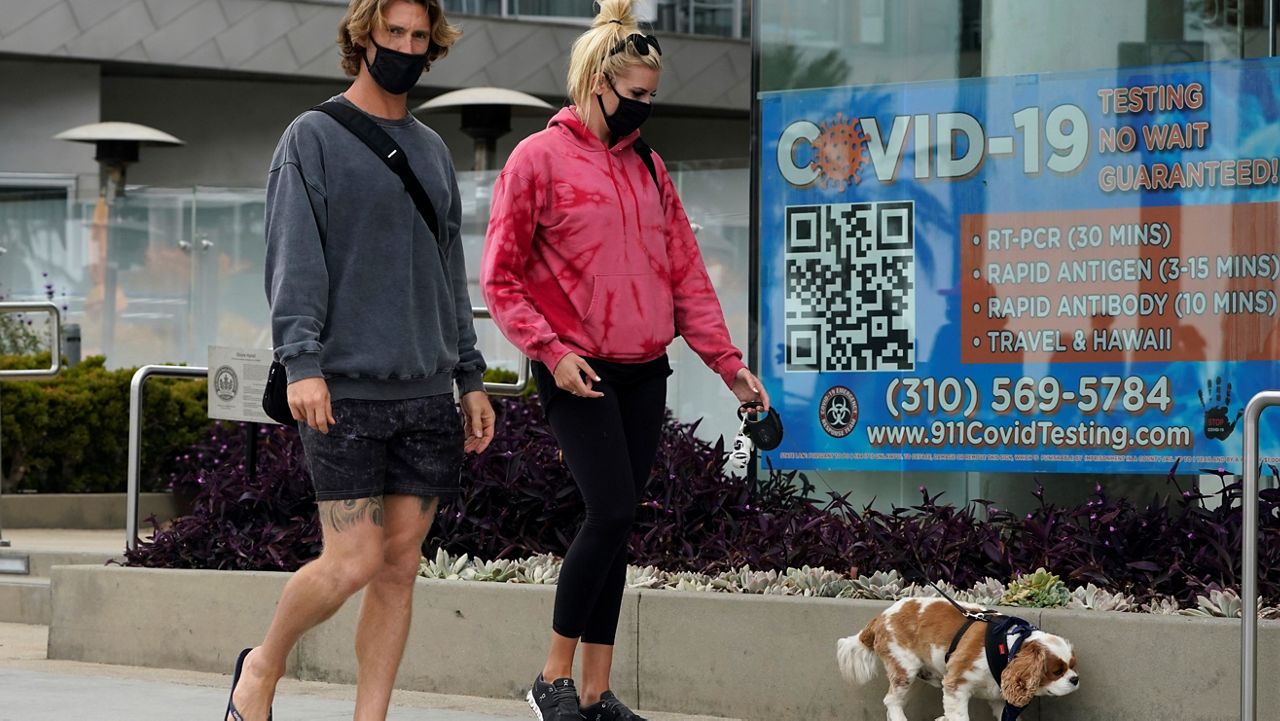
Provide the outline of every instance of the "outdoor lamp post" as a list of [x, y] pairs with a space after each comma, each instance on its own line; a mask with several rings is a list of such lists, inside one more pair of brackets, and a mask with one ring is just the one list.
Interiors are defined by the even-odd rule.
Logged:
[[102, 352], [108, 354], [113, 350], [117, 292], [117, 269], [110, 253], [110, 229], [118, 217], [119, 206], [114, 202], [125, 195], [127, 165], [138, 162], [140, 146], [172, 147], [186, 144], [181, 140], [160, 130], [138, 124], [125, 122], [99, 122], [70, 128], [55, 135], [54, 139], [95, 144], [95, 159], [100, 165], [99, 192], [91, 223], [91, 237], [94, 244], [94, 287], [89, 290], [88, 297], [92, 298], [101, 292]]
[[184, 145], [184, 141], [157, 129], [133, 123], [123, 122], [101, 122], [71, 128], [55, 135], [54, 139], [96, 144], [95, 160], [100, 164], [100, 176], [99, 197], [106, 198], [109, 185], [114, 185], [114, 198], [123, 197], [125, 189], [126, 166], [139, 160], [139, 148], [143, 145], [165, 147]]
[[496, 140], [511, 130], [510, 122], [513, 112], [525, 115], [546, 116], [548, 111], [554, 110], [553, 106], [535, 97], [522, 92], [494, 87], [475, 87], [445, 93], [414, 108], [414, 112], [447, 111], [461, 111], [461, 130], [475, 141], [474, 170], [496, 170]]

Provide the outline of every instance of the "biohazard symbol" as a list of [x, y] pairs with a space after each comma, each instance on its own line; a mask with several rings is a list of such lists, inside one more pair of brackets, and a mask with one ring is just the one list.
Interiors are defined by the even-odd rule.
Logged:
[[847, 120], [838, 112], [835, 119], [821, 124], [821, 134], [812, 144], [817, 157], [809, 164], [821, 173], [820, 183], [824, 188], [843, 191], [851, 180], [856, 184], [860, 184], [860, 173], [867, 162], [865, 143], [869, 140], [861, 128], [859, 119]]

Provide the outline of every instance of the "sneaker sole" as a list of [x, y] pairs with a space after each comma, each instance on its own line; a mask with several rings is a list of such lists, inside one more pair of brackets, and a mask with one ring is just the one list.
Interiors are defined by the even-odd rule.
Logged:
[[534, 698], [532, 688], [526, 693], [526, 700], [532, 711], [535, 718], [539, 721], [545, 721], [545, 718], [541, 710], [536, 703]]

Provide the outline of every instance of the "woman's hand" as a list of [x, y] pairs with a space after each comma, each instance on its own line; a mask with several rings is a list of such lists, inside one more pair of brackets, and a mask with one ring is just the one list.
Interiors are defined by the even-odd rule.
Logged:
[[602, 380], [583, 358], [574, 353], [570, 352], [558, 362], [554, 371], [554, 377], [558, 387], [576, 396], [591, 398], [598, 398], [603, 397], [603, 393], [593, 390], [592, 383]]
[[770, 407], [769, 397], [763, 386], [755, 375], [748, 368], [742, 368], [738, 372], [730, 389], [741, 403], [753, 401], [758, 401], [763, 404], [762, 412], [767, 412]]

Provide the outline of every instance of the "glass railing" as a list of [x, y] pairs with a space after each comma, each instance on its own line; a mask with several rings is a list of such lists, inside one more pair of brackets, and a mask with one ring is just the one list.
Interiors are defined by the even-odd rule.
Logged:
[[[738, 38], [749, 37], [750, 0], [637, 0], [634, 6], [637, 17], [656, 31]], [[461, 14], [533, 18], [585, 24], [595, 15], [594, 3], [577, 0], [444, 0], [445, 12]]]
[[[0, 293], [10, 300], [52, 300], [65, 307], [64, 322], [80, 324], [83, 355], [105, 355], [109, 367], [130, 367], [150, 363], [206, 364], [209, 345], [270, 348], [271, 340], [264, 286], [264, 190], [198, 187], [185, 189], [135, 188], [109, 206], [32, 193], [0, 195]], [[708, 268], [720, 294], [733, 337], [741, 348], [747, 343], [748, 233], [748, 173], [744, 164], [701, 163], [670, 168], [698, 234]], [[701, 435], [708, 438], [735, 432], [733, 399], [683, 342], [672, 346], [673, 375], [669, 403], [679, 417], [690, 421], [705, 417]], [[464, 221], [463, 236], [473, 304], [482, 305], [478, 272], [495, 172], [459, 172]], [[490, 321], [477, 321], [480, 348], [492, 366], [515, 369], [519, 356]]]

